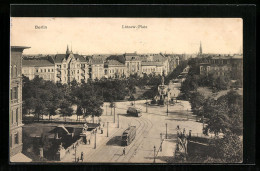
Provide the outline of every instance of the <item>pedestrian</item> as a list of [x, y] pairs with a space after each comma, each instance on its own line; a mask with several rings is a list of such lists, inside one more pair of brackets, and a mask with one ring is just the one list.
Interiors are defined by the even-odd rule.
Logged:
[[82, 163], [84, 159], [84, 154], [85, 153], [81, 152], [81, 159]]
[[125, 155], [125, 148], [123, 148], [123, 155]]
[[185, 127], [183, 130], [183, 135], [185, 135], [186, 134]]
[[77, 159], [77, 162], [79, 162], [79, 156]]
[[90, 145], [91, 142], [90, 139], [88, 140]]
[[103, 134], [103, 128], [101, 128], [101, 134]]
[[191, 132], [193, 131], [189, 130], [189, 139], [191, 139]]

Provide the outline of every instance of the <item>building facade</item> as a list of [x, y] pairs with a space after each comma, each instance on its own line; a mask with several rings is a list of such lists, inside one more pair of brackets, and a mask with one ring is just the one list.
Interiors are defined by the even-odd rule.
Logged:
[[106, 79], [107, 78], [124, 78], [126, 77], [127, 69], [125, 65], [116, 60], [107, 60], [104, 65], [104, 70]]
[[37, 75], [45, 80], [49, 80], [57, 83], [68, 84], [74, 80], [76, 80], [78, 83], [87, 82], [87, 81], [89, 77], [89, 68], [87, 60], [82, 56], [77, 54], [73, 54], [73, 52], [69, 50], [68, 46], [67, 49], [66, 54], [57, 54], [53, 56], [49, 56], [41, 58], [31, 59], [23, 59], [23, 74], [31, 79], [35, 78]]
[[205, 75], [212, 74], [218, 76], [231, 76], [231, 78], [236, 79], [240, 77], [243, 72], [243, 57], [242, 55], [226, 56], [222, 56], [218, 55], [220, 56], [215, 56], [202, 59], [200, 59], [200, 66], [199, 64], [200, 73], [201, 75]]
[[27, 77], [31, 80], [33, 79], [37, 76], [44, 79], [45, 80], [55, 81], [55, 64], [52, 62], [47, 58], [42, 58], [38, 59], [23, 59], [22, 64], [22, 74]]
[[36, 58], [31, 58], [25, 57], [23, 60], [23, 65], [22, 74], [27, 77], [31, 80], [38, 76], [45, 80], [49, 80], [57, 83], [68, 84], [74, 80], [76, 80], [78, 83], [87, 82], [88, 79], [94, 80], [104, 78], [125, 78], [135, 74], [141, 77], [144, 73], [147, 74], [166, 75], [170, 72], [170, 68], [172, 67], [176, 68], [177, 65], [179, 65], [179, 58], [174, 58], [173, 66], [170, 67], [169, 58], [161, 54], [143, 55], [142, 56], [135, 53], [126, 53], [123, 55], [105, 55], [87, 56], [85, 57], [81, 55], [75, 54], [67, 47], [66, 54], [58, 54], [51, 56], [42, 57]]
[[95, 59], [90, 59], [89, 62], [89, 78], [93, 80], [98, 79], [100, 79], [104, 77], [104, 60], [102, 59], [93, 58]]
[[157, 54], [155, 55], [150, 55], [144, 58], [142, 58], [141, 66], [142, 68], [142, 74], [147, 74], [147, 75], [151, 74], [160, 75], [167, 75], [169, 72], [169, 59], [161, 54]]
[[[23, 127], [22, 120], [22, 56], [23, 50], [29, 48], [29, 47], [16, 46], [12, 46], [11, 49], [10, 71], [10, 92], [9, 98], [10, 96], [9, 107], [9, 144], [10, 160], [11, 162], [15, 162], [14, 158], [16, 157], [14, 156], [21, 154], [22, 150], [23, 143], [22, 142], [22, 125]], [[25, 156], [22, 157], [26, 158]]]
[[126, 53], [124, 54], [125, 60], [125, 65], [127, 68], [127, 76], [137, 74], [139, 77], [141, 74], [141, 60], [139, 56], [136, 52], [134, 53]]

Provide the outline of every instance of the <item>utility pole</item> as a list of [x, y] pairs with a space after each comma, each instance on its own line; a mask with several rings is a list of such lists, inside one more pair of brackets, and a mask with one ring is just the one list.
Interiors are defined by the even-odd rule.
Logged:
[[114, 106], [114, 124], [115, 122], [115, 104]]
[[166, 124], [166, 140], [167, 138], [167, 122]]
[[162, 138], [162, 133], [160, 133], [160, 137], [161, 141], [160, 151], [162, 151], [162, 141], [163, 143]]
[[169, 103], [168, 94], [167, 96], [167, 117], [169, 112], [168, 110], [168, 107]]
[[107, 104], [106, 106], [106, 116], [107, 114]]
[[119, 114], [117, 114], [118, 118], [118, 129], [119, 127]]
[[187, 121], [188, 119], [188, 108], [187, 110]]
[[72, 146], [74, 146], [75, 152], [75, 162], [77, 162], [76, 153], [76, 148], [77, 148], [75, 144]]
[[202, 114], [202, 118], [203, 126], [202, 131], [204, 131], [204, 114]]
[[148, 113], [147, 106], [148, 105], [147, 98], [146, 99], [146, 113]]
[[155, 164], [155, 159], [156, 147], [154, 145], [154, 162]]
[[95, 138], [94, 149], [96, 149], [96, 136], [97, 130], [95, 128]]
[[107, 136], [108, 138], [109, 134], [108, 128], [109, 122], [107, 122]]

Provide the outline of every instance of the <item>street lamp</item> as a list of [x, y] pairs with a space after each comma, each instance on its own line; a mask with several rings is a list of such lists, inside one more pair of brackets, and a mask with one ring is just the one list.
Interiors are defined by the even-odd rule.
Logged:
[[161, 142], [160, 151], [162, 151], [162, 133], [160, 133]]
[[155, 164], [155, 159], [156, 147], [154, 145], [154, 162]]
[[166, 124], [166, 140], [167, 138], [167, 122]]
[[107, 136], [108, 138], [109, 134], [108, 128], [109, 122], [107, 122]]
[[119, 114], [117, 114], [118, 118], [118, 129], [119, 127]]
[[146, 99], [146, 114], [148, 112], [147, 107], [148, 104], [147, 100], [147, 96]]
[[95, 138], [94, 149], [96, 149], [96, 137], [97, 129], [95, 129]]
[[75, 162], [77, 162], [76, 153], [76, 148], [77, 148], [75, 144], [74, 143], [73, 147], [75, 150]]

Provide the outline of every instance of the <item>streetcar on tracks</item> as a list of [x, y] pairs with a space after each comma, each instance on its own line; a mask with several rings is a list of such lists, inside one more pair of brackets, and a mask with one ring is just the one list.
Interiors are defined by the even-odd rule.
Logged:
[[131, 126], [127, 128], [123, 133], [121, 139], [122, 137], [121, 141], [121, 145], [123, 146], [127, 146], [135, 139], [136, 133], [136, 126]]
[[129, 107], [127, 110], [127, 115], [129, 115], [133, 116], [138, 117], [142, 116], [141, 111], [142, 113], [141, 109], [138, 109], [134, 107]]

